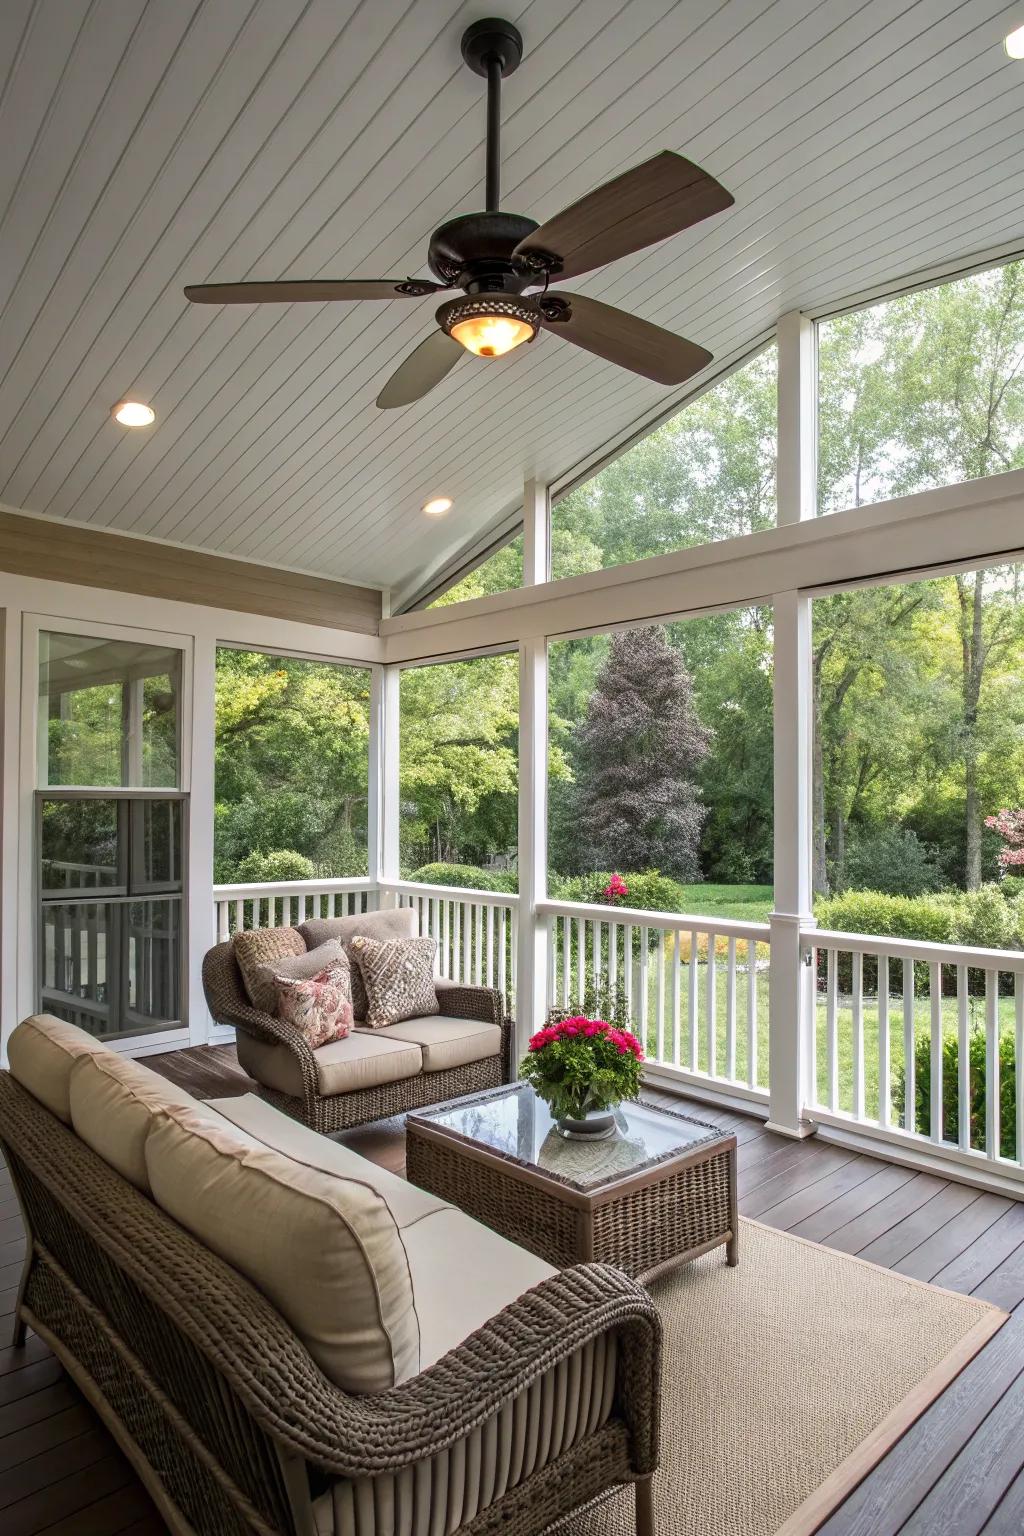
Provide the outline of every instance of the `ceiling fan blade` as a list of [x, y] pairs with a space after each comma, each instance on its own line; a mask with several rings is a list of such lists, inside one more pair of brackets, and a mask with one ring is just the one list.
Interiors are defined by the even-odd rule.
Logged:
[[401, 297], [420, 297], [444, 290], [442, 285], [423, 279], [388, 279], [384, 280], [329, 280], [223, 283], [189, 286], [184, 289], [185, 297], [194, 303], [219, 304], [246, 304], [270, 302], [385, 300]]
[[675, 234], [732, 205], [735, 198], [710, 175], [684, 157], [667, 150], [601, 186], [543, 224], [517, 245], [514, 256], [537, 260], [539, 271], [545, 268], [539, 258], [545, 255], [557, 258], [559, 265], [551, 268], [551, 277], [571, 278], [635, 252]]
[[560, 291], [546, 296], [543, 302], [544, 318], [542, 323], [545, 330], [624, 368], [664, 385], [679, 385], [711, 362], [713, 356], [705, 349], [669, 331], [619, 309], [589, 298]]
[[377, 397], [376, 403], [379, 408], [389, 409], [408, 405], [422, 398], [442, 380], [465, 353], [464, 348], [443, 331], [437, 330], [420, 343], [391, 376]]

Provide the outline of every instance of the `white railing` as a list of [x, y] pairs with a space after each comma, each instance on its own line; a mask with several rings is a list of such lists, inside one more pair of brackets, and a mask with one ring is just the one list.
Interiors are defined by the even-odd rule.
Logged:
[[641, 910], [565, 902], [544, 902], [537, 909], [548, 926], [548, 1002], [554, 1008], [580, 1007], [588, 988], [624, 1009], [643, 1044], [648, 1063], [693, 1081], [724, 1085], [758, 1100], [766, 1098], [769, 952], [769, 925], [691, 915], [650, 913]]
[[434, 938], [437, 943], [436, 971], [441, 978], [494, 987], [511, 1001], [516, 991], [517, 947], [519, 897], [513, 894], [428, 885], [412, 881], [383, 882], [379, 888], [382, 906], [391, 901], [417, 910], [420, 933]]
[[1024, 1062], [1024, 953], [807, 929], [804, 940], [815, 977], [815, 1016], [812, 1022], [809, 1114], [823, 1123], [853, 1125], [887, 1140], [926, 1148], [951, 1161], [997, 1165], [1002, 1173], [1020, 1171], [1024, 1156]]
[[213, 889], [217, 938], [220, 943], [239, 930], [283, 926], [296, 926], [309, 918], [346, 916], [374, 909], [377, 905], [377, 886], [370, 878], [339, 878], [310, 881], [215, 885]]

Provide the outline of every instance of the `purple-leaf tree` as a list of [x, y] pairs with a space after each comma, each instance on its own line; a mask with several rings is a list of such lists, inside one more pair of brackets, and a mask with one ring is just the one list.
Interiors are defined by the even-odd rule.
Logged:
[[590, 868], [658, 869], [681, 880], [700, 879], [699, 844], [706, 813], [694, 778], [709, 749], [713, 733], [699, 721], [694, 708], [692, 681], [678, 654], [671, 648], [660, 625], [615, 634], [576, 738], [577, 779], [575, 801], [579, 839], [588, 851]]
[[1024, 866], [1024, 810], [1001, 809], [996, 815], [985, 818], [985, 825], [998, 832], [1004, 841], [1004, 846], [998, 855], [999, 863], [1004, 870]]

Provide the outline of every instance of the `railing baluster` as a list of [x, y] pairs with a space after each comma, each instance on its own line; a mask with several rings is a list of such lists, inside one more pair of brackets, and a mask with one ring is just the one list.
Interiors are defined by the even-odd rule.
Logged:
[[827, 952], [826, 1015], [827, 1107], [834, 1112], [839, 1108], [839, 1063], [837, 1017], [837, 1000], [839, 951], [829, 948]]
[[[493, 987], [494, 967], [494, 944], [495, 910], [494, 905], [489, 905], [486, 910], [486, 955], [485, 984], [489, 987]], [[554, 1002], [553, 989], [549, 991], [549, 1004]], [[553, 946], [549, 945], [549, 949], [553, 950]]]
[[599, 992], [601, 981], [601, 956], [603, 944], [603, 932], [604, 924], [595, 920], [590, 923], [592, 943], [592, 979], [595, 995]]
[[707, 934], [706, 1010], [707, 1071], [710, 1076], [717, 1076], [716, 957], [715, 933], [710, 929]]
[[656, 1060], [660, 1063], [664, 1061], [665, 1051], [665, 959], [664, 954], [665, 934], [658, 931], [657, 940], [656, 983], [655, 1046]]
[[[747, 1032], [748, 1086], [755, 1089], [758, 1085], [758, 1039], [757, 994], [756, 940], [749, 940], [747, 945], [748, 955]], [[817, 1082], [812, 1070], [812, 1082]], [[812, 1029], [812, 1049], [813, 1047], [814, 1032]]]
[[957, 1006], [958, 1064], [957, 1104], [958, 1108], [958, 1145], [963, 1150], [969, 1150], [971, 1143], [969, 1009], [969, 974], [966, 966], [958, 965], [956, 971]]
[[507, 909], [501, 906], [498, 915], [498, 927], [497, 984], [499, 992], [504, 996], [507, 992], [507, 942], [508, 938], [507, 929]]
[[474, 905], [468, 901], [464, 901], [459, 903], [462, 909], [463, 935], [463, 950], [462, 979], [464, 983], [472, 983], [474, 979], [473, 966], [473, 949]]
[[860, 1122], [864, 1117], [865, 1081], [864, 1058], [863, 983], [863, 954], [859, 951], [853, 954], [851, 1011], [852, 1017], [852, 1103], [854, 1116]]
[[624, 982], [625, 1006], [628, 1020], [632, 1023], [635, 1016], [633, 989], [633, 940], [634, 930], [632, 925], [627, 923], [624, 928], [623, 940], [624, 948]]
[[441, 942], [440, 946], [441, 962], [441, 976], [446, 979], [453, 979], [451, 970], [449, 950], [450, 902], [446, 897], [441, 903]]
[[517, 996], [518, 948], [519, 914], [517, 906], [511, 909], [511, 926], [510, 961], [509, 969], [510, 973], [509, 992], [513, 1007]]
[[[241, 932], [244, 928], [244, 902], [237, 899], [234, 905], [235, 915], [235, 932]], [[258, 928], [257, 906], [258, 904], [254, 902], [254, 921], [253, 926]]]
[[619, 1002], [618, 973], [618, 947], [619, 925], [615, 923], [609, 923], [609, 930], [607, 964], [607, 985], [609, 998], [617, 1008]]
[[998, 1005], [998, 971], [985, 970], [986, 1056], [986, 1153], [991, 1160], [999, 1155], [1000, 1144], [999, 1101]]
[[641, 926], [639, 930], [640, 939], [639, 960], [639, 1027], [638, 1031], [642, 1046], [645, 1052], [649, 1049], [648, 1040], [649, 996], [649, 958], [648, 953], [649, 931], [646, 926]]
[[216, 904], [217, 928], [218, 943], [227, 941], [230, 935], [229, 907], [227, 902], [219, 899]]
[[878, 1030], [878, 1119], [881, 1127], [889, 1127], [891, 1120], [890, 1027], [889, 1022], [889, 955], [879, 955], [877, 961], [877, 981], [876, 986]]
[[680, 948], [681, 932], [677, 929], [672, 932], [671, 1000], [672, 1014], [672, 1062], [676, 1067], [680, 1067], [681, 1053], [681, 981]]
[[726, 1028], [726, 1045], [727, 1075], [729, 1079], [734, 1081], [736, 1077], [736, 943], [734, 935], [728, 937], [727, 957]]
[[688, 1068], [692, 1073], [698, 1070], [699, 1056], [698, 959], [698, 933], [692, 929], [689, 934], [690, 944], [688, 978], [688, 1023], [689, 1053]]
[[561, 920], [562, 948], [561, 987], [561, 1007], [568, 1010], [570, 991], [571, 951], [571, 920], [564, 915]]
[[935, 962], [929, 962], [930, 1019], [930, 1136], [935, 1143], [943, 1140], [943, 1084], [941, 967]]
[[577, 918], [576, 923], [576, 989], [575, 1004], [582, 1009], [583, 1003], [585, 968], [585, 926], [583, 918]]
[[902, 967], [903, 979], [904, 1086], [905, 1098], [904, 1128], [912, 1132], [916, 1130], [916, 1063], [915, 1040], [915, 973], [913, 960], [904, 959]]

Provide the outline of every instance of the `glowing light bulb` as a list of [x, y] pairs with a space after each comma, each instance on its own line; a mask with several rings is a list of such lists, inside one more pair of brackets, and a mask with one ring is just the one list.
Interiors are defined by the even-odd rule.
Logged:
[[119, 423], [131, 427], [139, 427], [151, 425], [155, 419], [155, 413], [150, 406], [134, 401], [124, 401], [114, 407], [112, 414]]
[[441, 515], [447, 512], [453, 504], [452, 499], [446, 496], [438, 496], [427, 501], [422, 505], [422, 510], [425, 514], [435, 516]]
[[512, 316], [483, 314], [471, 316], [453, 325], [450, 334], [464, 347], [478, 356], [491, 357], [503, 355], [531, 339], [535, 333], [535, 328], [523, 320]]
[[1004, 48], [1007, 55], [1012, 59], [1019, 60], [1024, 59], [1024, 24], [1006, 36], [1004, 40]]

